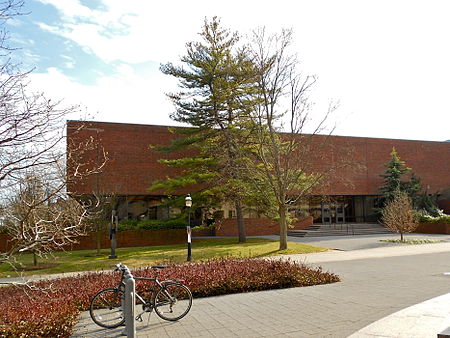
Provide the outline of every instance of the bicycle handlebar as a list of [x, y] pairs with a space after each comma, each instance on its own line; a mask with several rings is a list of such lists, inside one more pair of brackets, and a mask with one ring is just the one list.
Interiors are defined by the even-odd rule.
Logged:
[[119, 263], [112, 266], [115, 267], [114, 271], [124, 271], [126, 267], [126, 266], [121, 263]]
[[[119, 263], [112, 266], [115, 267], [114, 271], [124, 271], [127, 267], [121, 263]], [[154, 265], [156, 266], [151, 266], [152, 269], [163, 269], [167, 267], [168, 266], [162, 265]]]
[[152, 269], [163, 269], [167, 267], [168, 266], [162, 265], [154, 265], [156, 266], [151, 266]]

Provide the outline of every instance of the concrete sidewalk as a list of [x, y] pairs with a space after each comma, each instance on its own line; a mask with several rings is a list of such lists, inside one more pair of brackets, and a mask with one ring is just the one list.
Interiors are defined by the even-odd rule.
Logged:
[[[384, 242], [380, 242], [383, 240], [400, 239], [400, 234], [381, 234], [379, 235], [369, 235], [347, 236], [310, 237], [305, 238], [299, 237], [289, 237], [289, 241], [303, 243], [311, 245], [318, 246], [344, 251], [362, 250], [365, 249], [381, 248], [385, 247], [389, 248], [397, 246], [401, 247], [405, 246], [404, 244]], [[450, 235], [426, 234], [421, 234], [413, 233], [411, 234], [405, 234], [405, 239], [426, 239], [446, 242], [450, 242]], [[278, 240], [280, 236], [263, 236], [274, 240]]]
[[[379, 243], [380, 236], [370, 236], [357, 242], [355, 237], [328, 239], [328, 243], [334, 243], [333, 247], [340, 249], [327, 252], [305, 255], [292, 255], [286, 258], [307, 263], [338, 274], [343, 280], [339, 283], [310, 287], [296, 288], [195, 299], [192, 310], [185, 318], [176, 323], [163, 322], [153, 313], [147, 326], [146, 320], [138, 325], [138, 337], [267, 337], [271, 336], [294, 337], [347, 337], [352, 334], [356, 337], [372, 337], [376, 335], [384, 337], [436, 337], [439, 332], [449, 326], [449, 308], [450, 276], [444, 273], [450, 271], [450, 242], [410, 246], [386, 245]], [[88, 314], [84, 313], [72, 337], [119, 337], [123, 329], [107, 330], [94, 325]], [[371, 249], [342, 251], [343, 247], [356, 247], [369, 244]], [[402, 325], [409, 319], [418, 325]], [[313, 244], [324, 240], [312, 241], [309, 237], [308, 243]], [[448, 241], [450, 236], [436, 237]]]
[[[407, 256], [420, 254], [441, 253], [450, 252], [450, 242], [444, 242], [442, 243], [425, 244], [415, 245], [408, 245], [406, 244], [401, 246], [381, 247], [369, 249], [347, 251], [333, 250], [308, 254], [283, 255], [283, 259], [289, 259], [305, 263], [306, 264], [329, 262], [334, 262], [351, 260], [368, 259], [403, 256]], [[277, 259], [277, 257], [273, 257], [273, 259]]]
[[436, 338], [437, 334], [447, 329], [450, 325], [450, 293], [412, 306], [385, 317], [371, 324], [351, 335], [349, 338], [391, 337], [400, 337], [404, 338], [419, 337], [425, 337]]

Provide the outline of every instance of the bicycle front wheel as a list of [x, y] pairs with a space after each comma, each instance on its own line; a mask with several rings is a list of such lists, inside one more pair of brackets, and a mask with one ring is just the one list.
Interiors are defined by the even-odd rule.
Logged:
[[90, 306], [90, 315], [93, 321], [98, 325], [102, 327], [109, 328], [115, 328], [123, 324], [125, 320], [123, 313], [122, 305], [124, 296], [123, 292], [118, 289], [111, 288], [102, 290], [95, 295], [92, 300]]
[[161, 318], [165, 320], [172, 321], [176, 321], [184, 317], [188, 313], [191, 308], [192, 304], [192, 295], [189, 289], [185, 286], [181, 284], [177, 283], [167, 283], [169, 284], [164, 284], [162, 288], [158, 290], [155, 296], [153, 305], [156, 313]]

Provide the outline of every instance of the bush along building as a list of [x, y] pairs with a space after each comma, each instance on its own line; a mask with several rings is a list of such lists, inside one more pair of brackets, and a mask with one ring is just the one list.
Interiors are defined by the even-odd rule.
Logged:
[[[298, 220], [296, 227], [301, 228], [313, 223], [364, 223], [377, 221], [377, 211], [382, 205], [383, 197], [380, 188], [384, 184], [382, 175], [387, 171], [385, 164], [389, 161], [393, 148], [421, 180], [421, 185], [428, 193], [437, 194], [439, 207], [450, 214], [450, 142], [443, 142], [336, 136], [326, 136], [314, 135], [315, 139], [327, 138], [327, 142], [316, 142], [325, 145], [317, 149], [321, 156], [316, 157], [314, 167], [318, 170], [326, 170], [334, 165], [333, 172], [322, 181], [304, 198], [291, 208]], [[113, 196], [114, 206], [120, 220], [165, 220], [175, 217], [181, 212], [182, 206], [171, 206], [166, 203], [171, 197], [161, 190], [150, 191], [153, 182], [181, 174], [180, 170], [167, 167], [158, 161], [162, 157], [172, 159], [186, 157], [186, 153], [174, 152], [163, 155], [149, 145], [168, 145], [176, 135], [170, 130], [176, 127], [98, 122], [67, 121], [68, 148], [73, 141], [86, 140], [94, 140], [98, 148], [87, 151], [83, 154], [92, 164], [105, 151], [108, 159], [101, 171], [82, 180], [74, 181], [69, 184], [69, 193], [76, 198], [88, 198], [94, 196]], [[213, 210], [193, 208], [192, 218], [194, 225], [208, 223], [213, 218], [218, 222], [230, 224], [235, 223], [236, 212], [231, 205], [224, 204]], [[247, 234], [252, 235], [252, 225], [264, 224], [268, 227], [274, 226], [272, 222], [265, 220], [257, 209], [247, 207], [244, 214], [250, 229]], [[195, 192], [199, 187], [192, 186], [180, 189], [174, 194], [179, 196]], [[68, 158], [68, 171], [79, 170], [74, 168]]]

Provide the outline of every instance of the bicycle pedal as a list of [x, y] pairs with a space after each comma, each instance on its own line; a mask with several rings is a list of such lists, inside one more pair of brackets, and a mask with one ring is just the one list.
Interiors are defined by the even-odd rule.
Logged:
[[136, 317], [135, 320], [141, 322], [143, 322], [142, 316], [140, 315]]

